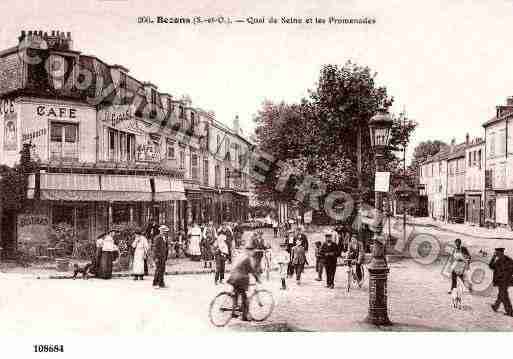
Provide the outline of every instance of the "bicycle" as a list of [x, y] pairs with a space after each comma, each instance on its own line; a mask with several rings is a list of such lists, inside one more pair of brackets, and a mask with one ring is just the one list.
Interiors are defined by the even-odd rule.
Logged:
[[[209, 319], [212, 324], [217, 327], [222, 327], [227, 325], [232, 318], [242, 314], [240, 306], [235, 307], [235, 292], [223, 291], [215, 296], [209, 307]], [[250, 286], [254, 286], [255, 290], [248, 297], [248, 315], [253, 320], [259, 322], [266, 320], [271, 314], [274, 308], [275, 304], [273, 296], [271, 292], [265, 289], [261, 289], [255, 284], [250, 284]]]
[[365, 269], [363, 263], [361, 266], [361, 274], [362, 276], [360, 281], [359, 281], [357, 276], [356, 271], [353, 265], [357, 261], [353, 259], [343, 259], [344, 265], [347, 265], [347, 282], [346, 289], [347, 287], [347, 292], [349, 292], [351, 288], [351, 286], [361, 288], [363, 284], [365, 276]]

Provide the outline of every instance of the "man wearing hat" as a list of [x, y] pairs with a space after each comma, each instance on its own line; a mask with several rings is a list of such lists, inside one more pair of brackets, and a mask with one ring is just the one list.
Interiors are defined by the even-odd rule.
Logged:
[[339, 251], [337, 244], [334, 243], [333, 238], [333, 233], [329, 230], [325, 230], [325, 237], [326, 241], [322, 245], [320, 250], [320, 254], [324, 259], [324, 264], [325, 266], [327, 283], [326, 287], [333, 289], [334, 287], [334, 279], [336, 271], [337, 259]]
[[153, 287], [157, 289], [160, 288], [165, 288], [164, 277], [166, 267], [166, 263], [168, 255], [168, 236], [169, 228], [162, 224], [159, 228], [159, 233], [154, 239], [154, 258], [156, 267], [154, 277], [153, 283]]
[[251, 241], [245, 246], [245, 254], [239, 257], [234, 264], [227, 282], [232, 285], [235, 293], [234, 300], [234, 306], [237, 306], [239, 295], [241, 298], [242, 321], [248, 321], [248, 314], [247, 291], [249, 287], [250, 273], [254, 276], [257, 282], [260, 283], [259, 275], [257, 269], [254, 256], [255, 254], [255, 248]]
[[507, 288], [512, 285], [513, 269], [513, 259], [512, 259], [504, 254], [505, 248], [496, 248], [495, 253], [488, 266], [493, 270], [493, 285], [498, 287], [498, 296], [496, 302], [491, 307], [496, 312], [502, 303], [504, 306], [506, 316], [513, 316], [513, 311]]

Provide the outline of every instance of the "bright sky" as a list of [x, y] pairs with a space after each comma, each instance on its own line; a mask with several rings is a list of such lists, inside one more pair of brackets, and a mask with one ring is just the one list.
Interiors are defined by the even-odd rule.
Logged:
[[[472, 136], [483, 136], [482, 123], [493, 116], [495, 105], [504, 103], [506, 97], [513, 94], [511, 27], [513, 23], [513, 1], [490, 0], [486, 1], [431, 1], [427, 2], [401, 1], [282, 0], [238, 1], [198, 0], [191, 4], [186, 1], [146, 0], [81, 0], [23, 0], [2, 0], [0, 4], [0, 50], [15, 45], [21, 30], [72, 31], [75, 49], [87, 54], [93, 54], [110, 64], [120, 64], [128, 68], [135, 78], [155, 83], [161, 91], [179, 96], [185, 93], [190, 95], [194, 105], [216, 112], [217, 119], [229, 125], [237, 113], [247, 134], [253, 129], [252, 117], [265, 99], [276, 101], [297, 101], [315, 86], [321, 64], [342, 64], [350, 59], [360, 64], [369, 66], [378, 73], [378, 82], [386, 86], [395, 98], [394, 111], [399, 112], [405, 107], [410, 117], [420, 122], [409, 153], [420, 140], [435, 139], [464, 141], [466, 131]], [[369, 17], [377, 20], [375, 25], [323, 25], [241, 24], [223, 25], [137, 24], [137, 17], [142, 15], [161, 16], [226, 16], [236, 18], [266, 16]]]

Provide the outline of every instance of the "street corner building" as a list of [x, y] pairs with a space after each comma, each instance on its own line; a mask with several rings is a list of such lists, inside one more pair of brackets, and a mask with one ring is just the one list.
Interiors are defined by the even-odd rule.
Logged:
[[158, 91], [157, 86], [149, 82], [142, 82], [130, 76], [128, 69], [120, 65], [110, 65], [94, 56], [84, 54], [74, 49], [71, 34], [58, 31], [22, 31], [15, 46], [0, 52], [0, 164], [11, 167], [19, 164], [21, 151], [30, 149], [30, 159], [38, 165], [26, 176], [26, 198], [22, 210], [15, 213], [4, 210], [1, 217], [1, 247], [8, 249], [22, 248], [37, 252], [48, 243], [48, 234], [52, 227], [64, 223], [71, 227], [79, 240], [92, 240], [114, 225], [136, 225], [144, 228], [150, 221], [166, 224], [175, 231], [184, 230], [193, 222], [233, 222], [246, 220], [251, 187], [248, 161], [255, 146], [242, 135], [238, 118], [233, 119], [233, 126], [229, 127], [216, 120], [213, 112], [194, 107], [188, 95], [178, 97]]

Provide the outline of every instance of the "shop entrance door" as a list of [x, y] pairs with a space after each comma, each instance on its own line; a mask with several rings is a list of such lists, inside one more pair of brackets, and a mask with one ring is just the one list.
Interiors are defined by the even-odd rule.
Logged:
[[88, 206], [77, 206], [76, 209], [76, 229], [77, 239], [80, 241], [86, 241], [92, 237], [90, 234], [90, 225], [89, 210]]

